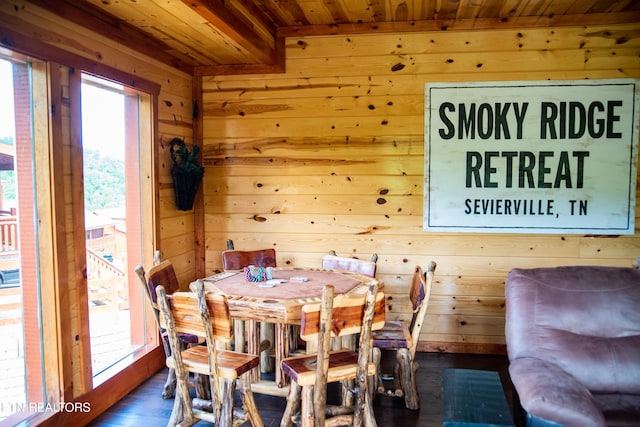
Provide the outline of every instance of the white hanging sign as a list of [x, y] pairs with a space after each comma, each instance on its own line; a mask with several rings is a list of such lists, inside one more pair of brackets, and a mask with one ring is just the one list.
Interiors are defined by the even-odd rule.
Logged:
[[604, 234], [634, 234], [638, 130], [638, 80], [618, 80], [542, 81], [467, 83], [428, 83], [425, 88], [425, 182], [424, 227], [425, 231]]

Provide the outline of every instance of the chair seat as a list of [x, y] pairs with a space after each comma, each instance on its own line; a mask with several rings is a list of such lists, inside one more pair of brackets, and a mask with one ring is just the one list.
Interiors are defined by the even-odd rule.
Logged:
[[[300, 386], [306, 386], [315, 384], [317, 370], [316, 368], [317, 354], [308, 355], [288, 358], [283, 360], [282, 365], [283, 372], [288, 375]], [[358, 352], [347, 350], [341, 350], [330, 353], [329, 364], [329, 369], [327, 379], [327, 383], [335, 382], [354, 377], [358, 366]], [[375, 364], [369, 362], [368, 367], [368, 375], [375, 375]]]
[[406, 321], [389, 321], [389, 319], [381, 330], [372, 331], [372, 338], [373, 346], [381, 349], [388, 350], [406, 348], [410, 348], [412, 345], [412, 339], [409, 327]]
[[[217, 349], [218, 376], [227, 379], [235, 379], [244, 373], [259, 365], [259, 356]], [[189, 348], [181, 353], [185, 368], [189, 371], [200, 374], [208, 375], [209, 371], [208, 354], [207, 346], [195, 346]], [[175, 367], [175, 362], [171, 356], [166, 361], [168, 367]]]

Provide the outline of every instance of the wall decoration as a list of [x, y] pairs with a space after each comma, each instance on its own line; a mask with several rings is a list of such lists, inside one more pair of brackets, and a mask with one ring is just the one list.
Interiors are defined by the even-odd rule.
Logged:
[[425, 175], [424, 230], [437, 232], [480, 232], [604, 234], [634, 234], [638, 130], [638, 80], [622, 79], [618, 80], [544, 81], [465, 83], [428, 83], [425, 87]]
[[170, 154], [173, 162], [172, 171], [176, 200], [176, 205], [178, 210], [187, 211], [192, 209], [198, 189], [204, 173], [204, 168], [199, 164], [198, 159], [199, 147], [195, 144], [190, 152], [188, 148], [182, 139], [178, 138], [173, 138], [170, 142]]

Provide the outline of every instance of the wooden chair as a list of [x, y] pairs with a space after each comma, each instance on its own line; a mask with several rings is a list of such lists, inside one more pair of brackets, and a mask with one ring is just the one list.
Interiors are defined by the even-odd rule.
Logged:
[[[171, 356], [171, 350], [165, 328], [161, 326], [155, 288], [159, 285], [164, 286], [166, 293], [171, 294], [179, 290], [179, 285], [175, 271], [171, 262], [167, 260], [162, 261], [160, 257], [160, 251], [155, 251], [154, 256], [154, 264], [147, 273], [142, 265], [137, 266], [134, 270], [139, 279], [146, 296], [152, 308], [165, 353], [166, 357]], [[169, 399], [173, 397], [176, 386], [176, 378], [175, 371], [170, 368], [168, 374], [167, 380], [163, 388], [162, 395], [163, 399]], [[201, 341], [197, 336], [189, 334], [181, 334], [179, 337], [183, 350], [190, 345], [197, 344]], [[201, 382], [198, 382], [198, 395], [207, 397], [208, 391], [202, 387]]]
[[[375, 426], [376, 422], [372, 407], [372, 394], [368, 392], [368, 376], [375, 374], [375, 366], [370, 360], [370, 341], [372, 329], [378, 329], [383, 326], [385, 313], [384, 304], [384, 294], [378, 291], [378, 282], [372, 279], [365, 297], [339, 295], [334, 298], [333, 286], [325, 285], [321, 303], [307, 304], [302, 308], [301, 335], [305, 341], [317, 340], [317, 354], [293, 357], [282, 360], [283, 372], [291, 378], [290, 392], [287, 399], [287, 403], [280, 427], [290, 427], [298, 417], [297, 412], [300, 407], [301, 426], [331, 426], [336, 425]], [[353, 389], [355, 403], [350, 406], [327, 406], [327, 383], [350, 380], [356, 380]], [[359, 351], [345, 350], [330, 352], [330, 341], [332, 336], [341, 336], [360, 333]]]
[[262, 249], [247, 251], [235, 250], [234, 245], [232, 240], [227, 240], [227, 250], [222, 252], [223, 270], [242, 270], [245, 266], [254, 265], [258, 267], [276, 267], [276, 251], [272, 248]]
[[[243, 351], [247, 343], [246, 352], [254, 354], [261, 354], [261, 366], [260, 370], [265, 372], [274, 370], [274, 362], [269, 355], [268, 350], [272, 348], [275, 338], [275, 326], [271, 323], [251, 321], [234, 320], [234, 347], [236, 351]], [[276, 249], [270, 248], [247, 251], [236, 250], [233, 242], [230, 238], [227, 242], [227, 250], [222, 252], [223, 269], [226, 271], [233, 270], [241, 270], [245, 267], [252, 265], [259, 267], [277, 267], [276, 256]], [[260, 374], [256, 372], [253, 379], [257, 381]], [[256, 336], [260, 338], [256, 345], [256, 341], [250, 338]]]
[[[369, 261], [351, 257], [343, 257], [337, 256], [336, 251], [330, 250], [329, 255], [325, 255], [322, 260], [322, 267], [324, 270], [347, 271], [363, 275], [369, 277], [374, 278], [376, 273], [378, 256], [374, 253]], [[346, 348], [355, 349], [357, 335], [348, 335], [341, 338], [334, 338], [332, 348], [335, 350], [342, 348]]]
[[[419, 367], [414, 360], [417, 345], [428, 305], [436, 267], [436, 263], [432, 261], [428, 265], [426, 274], [419, 265], [414, 270], [409, 296], [412, 305], [413, 313], [411, 322], [387, 320], [383, 329], [372, 332], [373, 360], [377, 367], [376, 374], [377, 392], [399, 397], [404, 397], [406, 408], [415, 410], [419, 409], [420, 405], [416, 382], [416, 372]], [[396, 360], [393, 377], [395, 390], [386, 390], [382, 380], [380, 369], [381, 350], [396, 350]]]
[[[190, 426], [203, 419], [219, 427], [234, 426], [248, 420], [255, 427], [262, 427], [263, 423], [254, 401], [249, 374], [250, 370], [260, 364], [258, 356], [218, 349], [216, 343], [232, 340], [232, 323], [228, 303], [224, 295], [210, 293], [206, 295], [202, 279], [195, 282], [194, 292], [176, 292], [169, 297], [162, 286], [156, 287], [157, 298], [166, 329], [168, 333], [172, 354], [166, 361], [168, 367], [175, 369], [177, 378], [177, 389], [172, 412], [168, 425]], [[199, 400], [195, 406], [189, 393], [188, 378], [189, 372], [208, 376], [211, 393], [209, 404], [210, 412], [199, 408], [206, 406]], [[192, 334], [204, 338], [206, 345], [195, 346], [182, 350], [179, 338], [180, 333]], [[242, 408], [234, 408], [234, 396], [237, 381], [239, 385]]]
[[351, 257], [341, 257], [337, 256], [335, 251], [330, 251], [329, 255], [324, 255], [322, 262], [322, 268], [326, 270], [349, 271], [371, 277], [375, 277], [378, 257], [377, 254], [372, 255], [371, 261], [362, 260]]

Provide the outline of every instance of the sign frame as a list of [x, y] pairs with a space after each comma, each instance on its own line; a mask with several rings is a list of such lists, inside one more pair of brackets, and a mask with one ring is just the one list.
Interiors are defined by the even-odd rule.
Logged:
[[423, 230], [429, 232], [527, 233], [620, 235], [634, 234], [638, 143], [640, 79], [605, 79], [599, 80], [466, 82], [425, 83], [425, 133]]

